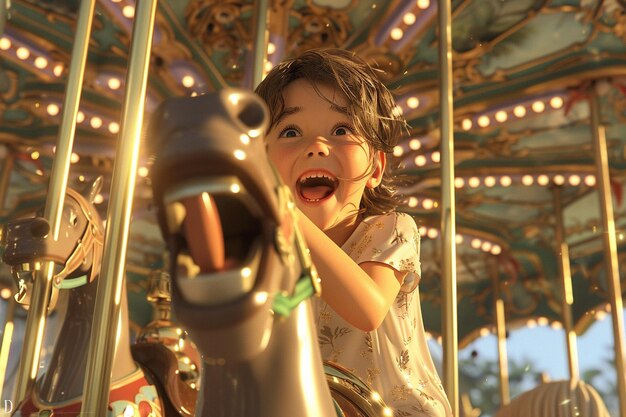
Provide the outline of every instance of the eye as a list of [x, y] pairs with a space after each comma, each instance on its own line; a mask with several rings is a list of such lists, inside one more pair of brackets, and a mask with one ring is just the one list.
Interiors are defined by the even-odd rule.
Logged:
[[342, 125], [334, 128], [332, 134], [335, 136], [342, 136], [349, 135], [353, 133], [351, 128], [347, 126]]
[[292, 126], [288, 126], [280, 132], [279, 137], [280, 138], [292, 138], [299, 137], [302, 135], [301, 134], [298, 129]]

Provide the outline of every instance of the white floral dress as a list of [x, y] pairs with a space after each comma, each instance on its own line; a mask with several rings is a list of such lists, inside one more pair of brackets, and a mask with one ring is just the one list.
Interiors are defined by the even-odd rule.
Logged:
[[357, 264], [371, 261], [383, 263], [407, 274], [396, 298], [382, 324], [374, 331], [364, 332], [350, 325], [338, 315], [320, 298], [314, 298], [314, 315], [318, 330], [318, 338], [323, 359], [337, 362], [353, 372], [374, 390], [380, 393], [386, 404], [393, 409], [395, 417], [452, 417], [451, 409], [428, 349], [423, 323], [419, 299], [418, 283], [420, 275], [420, 265], [419, 258], [420, 240], [415, 221], [406, 213], [393, 213], [368, 217], [360, 223], [342, 248]]

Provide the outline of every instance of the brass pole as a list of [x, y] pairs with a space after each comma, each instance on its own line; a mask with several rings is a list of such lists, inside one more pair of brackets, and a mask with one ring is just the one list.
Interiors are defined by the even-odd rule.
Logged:
[[10, 184], [10, 180], [14, 165], [14, 157], [13, 152], [11, 148], [7, 148], [7, 153], [2, 167], [2, 171], [0, 174], [0, 214], [4, 215], [6, 208], [5, 206], [9, 188]]
[[[10, 0], [0, 0], [0, 34], [1, 36], [4, 32], [5, 27], [11, 5], [11, 4]], [[0, 392], [1, 394], [1, 389]]]
[[[92, 21], [96, 0], [83, 0], [80, 4], [76, 30], [76, 35], [73, 46], [69, 70], [68, 83], [66, 87], [62, 112], [62, 116], [55, 156], [53, 162], [45, 208], [44, 216], [49, 222], [54, 239], [57, 240], [69, 173], [70, 159], [75, 133], [75, 128], [81, 93]], [[37, 375], [42, 344], [53, 275], [53, 262], [45, 262], [43, 268], [34, 270], [34, 281], [28, 315], [25, 327], [24, 340], [28, 341], [24, 346], [18, 369], [15, 395], [17, 400], [21, 401], [27, 394]]]
[[14, 326], [14, 315], [17, 302], [15, 300], [13, 296], [11, 296], [8, 301], [8, 305], [7, 314], [5, 322], [1, 348], [0, 349], [0, 396], [2, 396], [6, 374], [7, 367], [13, 334]]
[[451, 0], [442, 0], [438, 2], [439, 16], [439, 66], [440, 88], [441, 136], [441, 182], [442, 186], [441, 217], [443, 292], [443, 313], [444, 323], [443, 364], [444, 376], [443, 381], [454, 415], [459, 415], [458, 362], [457, 298], [456, 278], [455, 205], [454, 170], [453, 96], [451, 32]]
[[609, 288], [614, 341], [616, 372], [616, 376], [620, 407], [619, 415], [626, 416], [626, 371], [624, 365], [624, 326], [622, 293], [618, 268], [617, 249], [611, 190], [610, 186], [609, 167], [605, 130], [601, 122], [600, 108], [594, 85], [590, 92], [590, 114], [595, 157], [597, 182], [600, 198], [602, 220], [604, 229], [603, 237], [604, 249], [604, 257], [607, 283]]
[[269, 15], [268, 0], [258, 0], [258, 9], [257, 9], [254, 47], [253, 54], [253, 74], [252, 81], [254, 90], [259, 85], [262, 80], [267, 52], [268, 34], [268, 19]]
[[574, 328], [571, 309], [573, 304], [573, 296], [570, 267], [569, 248], [564, 238], [563, 211], [560, 186], [556, 186], [553, 192], [554, 196], [555, 226], [556, 249], [560, 255], [560, 261], [558, 265], [558, 269], [560, 278], [560, 287], [562, 298], [561, 302], [562, 310], [562, 316], [566, 340], [570, 378], [573, 383], [579, 380], [578, 354], [577, 349], [576, 335]]
[[121, 131], [116, 153], [107, 218], [101, 274], [98, 281], [98, 287], [83, 392], [84, 396], [81, 412], [82, 416], [106, 416], [113, 358], [116, 345], [125, 268], [126, 252], [140, 145], [140, 136], [143, 120], [150, 57], [157, 4], [157, 0], [139, 0], [136, 5], [126, 82], [126, 87], [121, 122]]
[[495, 258], [490, 256], [491, 273], [493, 282], [495, 315], [496, 321], [496, 331], [498, 350], [501, 406], [507, 406], [510, 402], [509, 375], [508, 364], [507, 346], [506, 335], [506, 318], [504, 305], [504, 301], [502, 298], [498, 270]]
[[[4, 327], [2, 342], [0, 349], [0, 399], [3, 391], [13, 333], [14, 325], [14, 314], [16, 302], [12, 294], [8, 302], [8, 307]], [[10, 148], [8, 148], [0, 176], [0, 213], [5, 214], [5, 204], [10, 182], [10, 178], [14, 163], [14, 157]]]

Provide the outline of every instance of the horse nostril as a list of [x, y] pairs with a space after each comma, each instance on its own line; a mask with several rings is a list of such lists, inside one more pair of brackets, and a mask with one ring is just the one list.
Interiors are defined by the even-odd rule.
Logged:
[[260, 127], [263, 123], [266, 116], [263, 107], [255, 101], [251, 100], [243, 103], [242, 107], [238, 113], [237, 116], [241, 122], [251, 129], [256, 129]]
[[50, 226], [47, 220], [43, 219], [40, 219], [35, 221], [31, 224], [30, 231], [33, 237], [41, 238], [45, 238], [48, 234], [50, 230]]

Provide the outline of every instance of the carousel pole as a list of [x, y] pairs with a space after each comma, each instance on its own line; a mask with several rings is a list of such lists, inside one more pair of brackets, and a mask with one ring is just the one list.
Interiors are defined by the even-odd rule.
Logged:
[[441, 217], [443, 292], [444, 343], [443, 348], [443, 354], [444, 386], [451, 404], [453, 415], [459, 415], [458, 362], [457, 300], [456, 283], [455, 202], [454, 173], [454, 153], [452, 67], [451, 28], [451, 0], [440, 0], [438, 4], [439, 18], [439, 59], [441, 134], [441, 180], [442, 186]]
[[[92, 21], [96, 0], [83, 0], [80, 4], [76, 30], [76, 36], [73, 45], [68, 78], [64, 99], [62, 117], [56, 151], [51, 172], [44, 214], [50, 225], [52, 235], [57, 241], [69, 173], [71, 152], [75, 135], [75, 128], [81, 93]], [[18, 370], [15, 397], [18, 402], [25, 398], [37, 375], [49, 301], [51, 294], [54, 262], [44, 262], [42, 268], [35, 267], [33, 273], [33, 285], [29, 309], [25, 327], [24, 340], [29, 342], [24, 344]]]
[[268, 40], [268, 25], [269, 13], [268, 0], [258, 0], [258, 5], [256, 18], [255, 37], [253, 55], [253, 67], [252, 88], [254, 89], [259, 85], [263, 78], [266, 56]]
[[[14, 314], [16, 306], [16, 301], [12, 294], [8, 300], [8, 305], [3, 334], [2, 341], [0, 348], [0, 398], [2, 398], [9, 356], [13, 334], [14, 324]], [[10, 178], [14, 163], [14, 158], [11, 150], [7, 150], [7, 154], [4, 161], [0, 175], [0, 213], [5, 214], [5, 204], [10, 182]]]
[[504, 301], [501, 295], [501, 290], [497, 266], [495, 258], [491, 257], [491, 272], [494, 288], [494, 301], [496, 324], [496, 330], [498, 350], [501, 406], [507, 406], [510, 402], [509, 375], [506, 335], [506, 318], [504, 305]]
[[126, 252], [140, 145], [140, 135], [143, 121], [150, 57], [157, 4], [157, 0], [139, 0], [136, 4], [136, 11], [132, 34], [121, 123], [121, 131], [117, 147], [107, 217], [101, 273], [98, 284], [86, 371], [83, 390], [82, 416], [105, 416], [108, 405], [112, 363], [117, 339], [116, 334], [127, 329], [118, 329], [125, 268]]
[[560, 185], [556, 186], [553, 192], [554, 196], [555, 224], [555, 232], [556, 248], [560, 253], [560, 262], [558, 266], [561, 286], [562, 300], [562, 316], [566, 339], [568, 358], [568, 365], [570, 376], [570, 380], [573, 384], [579, 380], [578, 354], [577, 350], [576, 335], [574, 329], [571, 309], [573, 304], [573, 295], [571, 279], [569, 251], [569, 247], [565, 241], [564, 235], [563, 211]]
[[[0, 34], [1, 36], [4, 32], [5, 27], [11, 5], [11, 4], [10, 0], [0, 0]], [[1, 389], [0, 392], [1, 394]]]
[[609, 288], [614, 341], [617, 386], [618, 390], [620, 415], [626, 417], [626, 371], [624, 363], [624, 326], [622, 293], [618, 267], [617, 248], [610, 181], [609, 164], [606, 141], [605, 128], [601, 123], [600, 106], [596, 90], [595, 82], [591, 88], [589, 106], [593, 140], [598, 188], [600, 196], [601, 212], [604, 231], [603, 235], [604, 251], [604, 257], [607, 283]]

